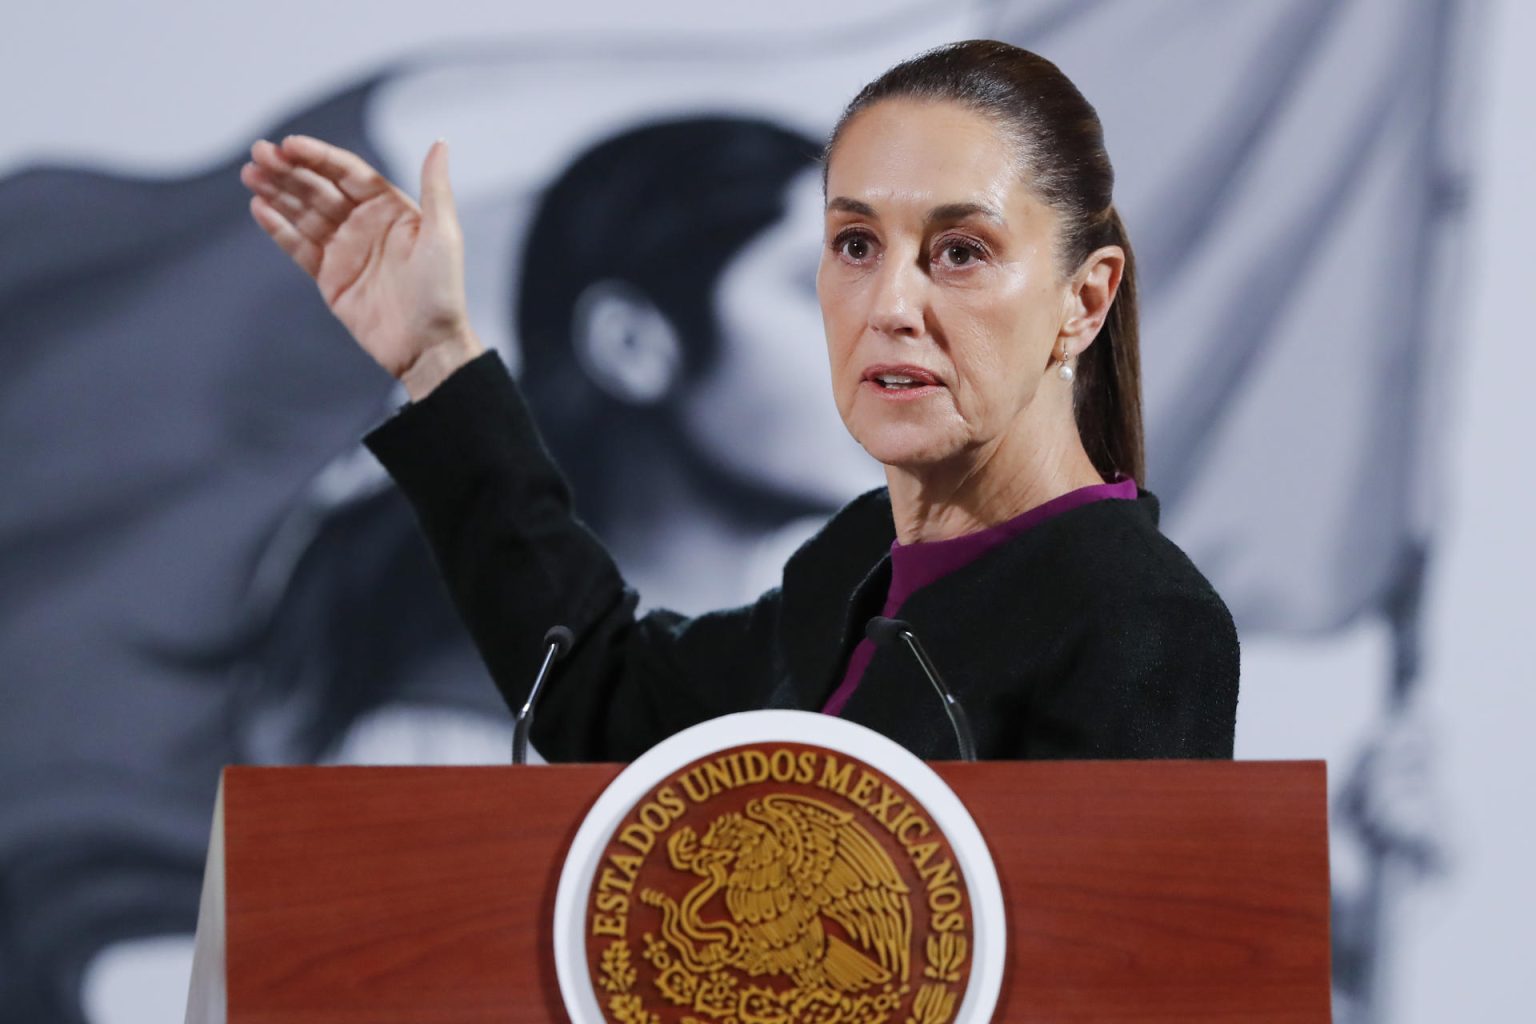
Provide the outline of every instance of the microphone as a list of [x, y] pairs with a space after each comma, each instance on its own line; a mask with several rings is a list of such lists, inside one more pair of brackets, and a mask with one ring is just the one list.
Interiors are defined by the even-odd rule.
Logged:
[[512, 753], [512, 765], [522, 765], [526, 763], [528, 736], [532, 723], [533, 709], [553, 663], [568, 653], [575, 641], [572, 632], [564, 626], [555, 625], [546, 632], [544, 639], [547, 649], [542, 663], [526, 701], [516, 717]]
[[956, 737], [961, 759], [965, 761], [976, 761], [977, 757], [974, 737], [964, 709], [944, 682], [922, 646], [910, 624], [902, 620], [877, 616], [869, 620], [866, 629], [866, 636], [879, 647], [890, 647], [899, 640], [904, 641], [942, 701]]

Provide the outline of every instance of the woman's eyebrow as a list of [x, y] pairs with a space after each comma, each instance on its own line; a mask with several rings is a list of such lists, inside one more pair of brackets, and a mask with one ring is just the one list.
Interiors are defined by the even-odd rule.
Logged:
[[972, 216], [979, 216], [992, 221], [1002, 226], [1006, 226], [1006, 222], [1001, 212], [992, 206], [976, 202], [958, 202], [938, 206], [930, 210], [926, 218], [929, 223], [940, 222], [948, 223], [963, 220]]
[[877, 215], [873, 207], [866, 203], [851, 198], [839, 196], [828, 200], [826, 207], [828, 212], [839, 211], [874, 219]]
[[[925, 217], [928, 223], [952, 223], [976, 215], [1006, 227], [1006, 221], [1001, 212], [994, 207], [984, 203], [969, 201], [945, 204], [932, 208]], [[879, 219], [875, 209], [865, 202], [839, 195], [828, 200], [826, 206], [828, 212], [843, 212], [872, 219]]]

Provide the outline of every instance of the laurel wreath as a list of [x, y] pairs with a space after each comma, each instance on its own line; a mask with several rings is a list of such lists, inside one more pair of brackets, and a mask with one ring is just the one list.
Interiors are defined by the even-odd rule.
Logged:
[[614, 939], [603, 951], [600, 963], [600, 986], [610, 994], [607, 1007], [618, 1024], [660, 1024], [658, 1015], [647, 1012], [640, 996], [631, 992], [638, 976], [633, 966], [628, 945], [623, 939]]
[[927, 962], [924, 969], [924, 976], [935, 980], [921, 984], [913, 1004], [912, 1013], [905, 1024], [947, 1024], [954, 1013], [957, 993], [949, 990], [948, 984], [960, 982], [960, 972], [968, 953], [968, 944], [964, 937], [950, 932], [928, 936], [926, 944]]
[[[955, 1011], [958, 993], [950, 990], [950, 984], [957, 984], [969, 951], [967, 940], [962, 936], [947, 932], [929, 936], [926, 942], [926, 963], [922, 974], [930, 980], [920, 986], [905, 1024], [948, 1024]], [[659, 1024], [659, 1016], [648, 1011], [639, 995], [633, 992], [638, 976], [633, 964], [628, 942], [615, 938], [603, 950], [599, 964], [600, 986], [609, 994], [608, 1009], [617, 1024]]]

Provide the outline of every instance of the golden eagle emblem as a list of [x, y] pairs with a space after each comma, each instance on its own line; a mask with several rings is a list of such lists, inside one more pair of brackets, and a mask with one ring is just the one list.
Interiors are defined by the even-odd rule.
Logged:
[[[854, 995], [870, 988], [908, 980], [912, 924], [910, 892], [885, 849], [849, 813], [804, 796], [780, 793], [749, 801], [742, 812], [728, 812], [711, 823], [701, 840], [691, 827], [680, 828], [668, 838], [667, 849], [672, 866], [701, 878], [679, 901], [648, 887], [640, 898], [662, 913], [661, 936], [688, 973], [706, 974], [732, 968], [753, 977], [786, 976], [802, 991], [829, 990]], [[708, 916], [709, 905], [722, 893], [726, 916]]]
[[928, 811], [894, 781], [847, 754], [788, 742], [728, 748], [688, 764], [647, 791], [615, 825], [588, 892], [586, 955], [594, 992], [607, 1024], [952, 1024], [968, 985], [972, 935], [966, 888], [953, 848]]

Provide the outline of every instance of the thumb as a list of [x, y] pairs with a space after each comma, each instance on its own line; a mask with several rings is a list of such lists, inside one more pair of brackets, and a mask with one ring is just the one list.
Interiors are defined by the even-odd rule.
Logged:
[[430, 147], [423, 164], [421, 178], [421, 202], [424, 226], [429, 230], [438, 231], [445, 229], [457, 230], [458, 225], [449, 175], [448, 148], [446, 141], [439, 139]]

